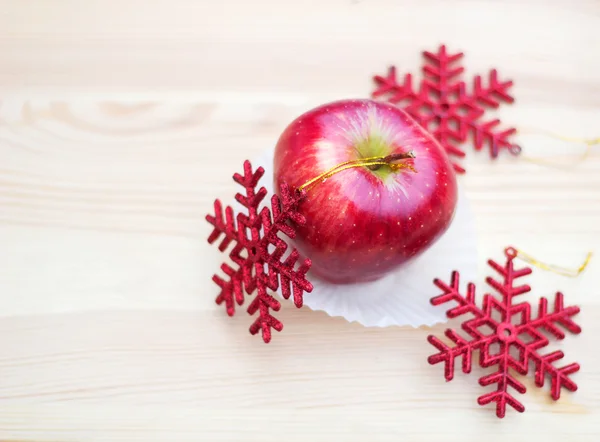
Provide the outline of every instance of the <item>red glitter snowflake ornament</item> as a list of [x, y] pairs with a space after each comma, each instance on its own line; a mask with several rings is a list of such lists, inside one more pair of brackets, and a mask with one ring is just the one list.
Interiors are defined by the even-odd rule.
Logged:
[[304, 217], [297, 212], [297, 207], [305, 194], [299, 191], [294, 191], [284, 184], [281, 188], [281, 199], [276, 195], [271, 196], [271, 208], [265, 206], [259, 211], [260, 204], [268, 192], [263, 186], [256, 192], [257, 183], [265, 172], [261, 166], [253, 173], [250, 161], [244, 161], [244, 176], [236, 173], [232, 178], [245, 189], [245, 196], [238, 192], [234, 198], [247, 210], [247, 214], [241, 213], [235, 215], [232, 207], [227, 205], [224, 216], [221, 202], [217, 199], [214, 203], [214, 215], [207, 215], [206, 219], [214, 228], [208, 239], [210, 245], [223, 236], [219, 246], [219, 251], [224, 252], [231, 243], [235, 244], [229, 255], [238, 268], [231, 267], [227, 262], [221, 265], [225, 278], [215, 274], [212, 279], [220, 288], [220, 292], [216, 299], [217, 304], [225, 303], [227, 314], [232, 317], [235, 312], [235, 303], [242, 305], [244, 301], [244, 291], [248, 294], [257, 293], [247, 311], [251, 316], [258, 312], [258, 316], [249, 329], [253, 335], [261, 331], [264, 342], [268, 343], [271, 339], [271, 328], [280, 332], [283, 328], [283, 324], [271, 314], [271, 310], [278, 312], [282, 304], [267, 292], [277, 291], [280, 287], [282, 296], [286, 299], [293, 295], [294, 304], [299, 308], [303, 306], [303, 293], [312, 291], [313, 285], [305, 278], [311, 264], [309, 258], [299, 262], [299, 254], [294, 248], [284, 260], [288, 245], [279, 235], [280, 233], [294, 239], [295, 232], [289, 221], [301, 225], [305, 223]]
[[[540, 298], [537, 317], [532, 318], [530, 305], [524, 302], [515, 304], [514, 298], [530, 291], [529, 285], [514, 286], [515, 280], [531, 273], [531, 268], [515, 269], [513, 261], [517, 254], [514, 248], [510, 247], [505, 250], [507, 261], [503, 267], [491, 259], [487, 263], [502, 276], [502, 283], [490, 277], [485, 281], [501, 295], [500, 299], [485, 293], [481, 309], [475, 302], [475, 284], [468, 283], [466, 296], [459, 292], [459, 274], [453, 271], [450, 286], [436, 278], [434, 282], [444, 293], [431, 299], [431, 304], [438, 305], [453, 301], [459, 304], [447, 311], [447, 317], [454, 318], [468, 313], [475, 317], [464, 322], [461, 327], [469, 338], [463, 338], [456, 330], [448, 329], [444, 334], [454, 344], [450, 347], [433, 335], [427, 339], [440, 352], [427, 358], [430, 364], [445, 363], [445, 377], [448, 382], [453, 379], [456, 359], [462, 355], [462, 371], [467, 374], [471, 371], [473, 351], [480, 350], [479, 365], [483, 367], [497, 367], [494, 372], [479, 379], [480, 386], [496, 385], [496, 390], [478, 397], [478, 403], [482, 406], [496, 401], [496, 415], [503, 419], [508, 404], [520, 413], [526, 409], [509, 390], [509, 386], [523, 395], [527, 388], [512, 375], [510, 368], [523, 375], [527, 375], [531, 362], [535, 367], [535, 382], [538, 387], [543, 387], [547, 375], [551, 380], [551, 398], [558, 400], [563, 387], [571, 391], [577, 390], [577, 385], [568, 377], [579, 370], [579, 364], [574, 363], [558, 368], [552, 364], [564, 357], [562, 350], [540, 355], [539, 350], [547, 346], [549, 342], [543, 331], [562, 341], [565, 335], [558, 325], [575, 334], [581, 333], [581, 328], [570, 319], [580, 311], [579, 306], [564, 307], [563, 294], [559, 292], [555, 296], [553, 311], [549, 311], [547, 298]], [[493, 318], [493, 311], [499, 312], [500, 320]], [[497, 352], [492, 350], [492, 346], [500, 347]]]
[[[517, 131], [513, 128], [498, 130], [499, 119], [486, 120], [481, 120], [487, 108], [497, 108], [501, 101], [511, 103], [515, 100], [508, 92], [513, 83], [509, 81], [499, 81], [496, 69], [490, 70], [487, 88], [479, 74], [474, 78], [472, 91], [468, 92], [465, 81], [458, 80], [465, 68], [455, 65], [463, 57], [463, 53], [448, 54], [443, 44], [436, 53], [424, 51], [425, 63], [423, 70], [424, 77], [417, 91], [413, 86], [411, 74], [405, 74], [403, 81], [398, 82], [395, 66], [390, 67], [388, 75], [384, 77], [378, 75], [373, 78], [378, 88], [372, 93], [372, 98], [383, 97], [388, 101], [401, 106], [437, 139], [451, 156], [464, 157], [465, 153], [459, 146], [472, 134], [476, 150], [480, 150], [485, 145], [489, 145], [491, 157], [496, 158], [501, 148], [509, 148], [512, 153], [516, 154], [520, 152], [520, 148], [510, 142], [509, 137]], [[454, 163], [457, 172], [464, 173], [465, 169]]]

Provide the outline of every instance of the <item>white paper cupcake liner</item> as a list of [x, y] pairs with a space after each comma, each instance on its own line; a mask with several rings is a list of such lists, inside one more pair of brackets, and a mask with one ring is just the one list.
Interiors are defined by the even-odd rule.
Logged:
[[[357, 322], [367, 327], [408, 326], [428, 326], [447, 321], [444, 306], [433, 307], [429, 302], [431, 298], [440, 293], [433, 283], [434, 278], [448, 279], [453, 270], [460, 270], [462, 280], [474, 280], [477, 275], [477, 245], [474, 218], [465, 194], [459, 188], [459, 192], [456, 213], [452, 223], [444, 235], [420, 256], [408, 264], [403, 266], [374, 282], [338, 285], [321, 280], [310, 271], [307, 276], [315, 288], [304, 296], [304, 305], [313, 310], [323, 311], [332, 316], [342, 317], [350, 322]], [[274, 149], [270, 149], [252, 162], [255, 169], [261, 166], [265, 169], [265, 174], [259, 184], [265, 187], [271, 196], [273, 192], [273, 163]]]

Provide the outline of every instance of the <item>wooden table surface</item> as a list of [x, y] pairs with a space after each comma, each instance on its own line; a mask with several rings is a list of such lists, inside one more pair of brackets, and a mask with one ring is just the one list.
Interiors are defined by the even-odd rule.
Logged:
[[393, 64], [418, 75], [422, 50], [434, 50], [443, 42], [452, 51], [464, 51], [468, 76], [496, 66], [505, 77], [514, 79], [516, 102], [496, 112], [507, 124], [539, 131], [517, 137], [525, 155], [550, 159], [561, 166], [549, 167], [505, 155], [492, 163], [486, 154], [469, 151], [466, 175], [459, 178], [476, 215], [481, 285], [489, 272], [484, 261], [489, 257], [501, 259], [504, 246], [513, 245], [551, 263], [577, 267], [589, 249], [600, 253], [600, 149], [596, 146], [586, 161], [573, 166], [585, 146], [538, 135], [543, 129], [578, 138], [600, 136], [600, 3], [596, 0], [553, 1], [549, 0], [302, 0], [197, 0], [44, 1], [0, 0], [0, 441], [192, 440], [197, 441], [504, 441], [508, 440], [597, 441], [600, 434], [600, 292], [600, 265], [595, 257], [582, 277], [568, 278], [537, 270], [528, 280], [534, 289], [527, 300], [564, 291], [567, 303], [580, 305], [583, 333], [560, 342], [566, 362], [578, 361], [583, 367], [574, 377], [580, 388], [555, 402], [528, 377], [522, 379], [529, 391], [521, 398], [528, 411], [497, 420], [492, 407], [478, 407], [480, 367], [446, 384], [441, 366], [428, 366], [427, 334], [442, 334], [445, 327], [368, 329], [306, 309], [283, 308], [284, 329], [268, 346], [247, 333], [248, 317], [229, 318], [214, 303], [216, 289], [210, 280], [221, 256], [205, 242], [210, 228], [204, 220], [214, 198], [230, 196], [236, 187], [230, 177], [244, 162], [272, 146], [285, 125], [301, 112], [332, 99], [369, 96], [372, 76]]

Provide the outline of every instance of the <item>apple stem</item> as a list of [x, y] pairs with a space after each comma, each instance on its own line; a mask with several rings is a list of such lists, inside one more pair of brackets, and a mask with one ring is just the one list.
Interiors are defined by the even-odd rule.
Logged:
[[316, 184], [322, 182], [328, 178], [344, 170], [359, 167], [366, 167], [372, 170], [376, 170], [383, 166], [388, 166], [394, 170], [405, 168], [410, 170], [416, 173], [417, 172], [411, 164], [394, 163], [397, 161], [416, 158], [416, 157], [413, 151], [408, 151], [410, 152], [393, 154], [383, 157], [370, 157], [347, 161], [339, 164], [335, 166], [303, 184], [298, 189], [300, 192]]
[[[394, 162], [406, 159], [412, 159], [417, 158], [412, 150], [406, 153], [401, 153], [391, 154], [383, 158], [383, 162], [390, 166], [398, 166], [393, 164]], [[371, 170], [377, 170], [383, 165], [379, 164], [374, 164], [376, 165], [366, 166]], [[413, 167], [408, 167], [412, 170], [415, 171]]]

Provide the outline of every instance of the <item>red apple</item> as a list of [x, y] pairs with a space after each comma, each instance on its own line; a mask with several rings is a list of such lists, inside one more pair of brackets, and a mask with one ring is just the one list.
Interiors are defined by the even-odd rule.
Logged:
[[312, 271], [325, 280], [337, 283], [348, 283], [375, 280], [424, 252], [447, 230], [454, 216], [457, 199], [457, 185], [455, 173], [444, 150], [436, 140], [401, 109], [391, 104], [370, 100], [342, 100], [320, 106], [305, 113], [289, 124], [280, 137], [275, 150], [274, 165], [274, 182], [277, 190], [284, 181], [295, 189], [343, 162], [370, 157], [408, 157], [396, 163], [411, 167], [377, 166], [364, 166], [343, 170], [307, 188], [307, 197], [300, 205], [299, 210], [306, 218], [306, 225], [297, 229], [296, 246], [301, 253], [312, 260]]

